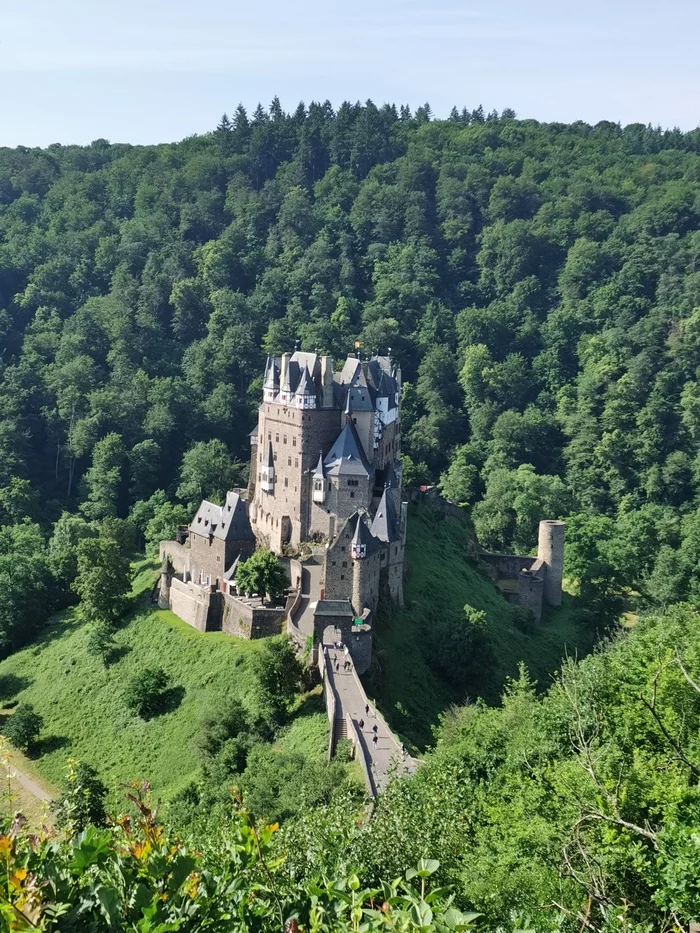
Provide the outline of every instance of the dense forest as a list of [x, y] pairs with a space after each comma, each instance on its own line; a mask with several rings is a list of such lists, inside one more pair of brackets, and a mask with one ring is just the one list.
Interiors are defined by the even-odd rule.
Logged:
[[[33, 639], [50, 613], [80, 599], [82, 618], [94, 623], [89, 650], [106, 664], [116, 651], [112, 631], [130, 606], [130, 558], [172, 533], [204, 495], [216, 499], [244, 480], [266, 354], [300, 348], [333, 354], [388, 352], [401, 364], [404, 477], [406, 485], [433, 484], [466, 511], [484, 547], [530, 551], [541, 517], [567, 518], [566, 578], [589, 622], [612, 641], [581, 663], [569, 662], [541, 698], [525, 670], [508, 685], [501, 707], [472, 704], [445, 715], [433, 750], [413, 779], [394, 782], [368, 821], [344, 765], [303, 778], [321, 788], [307, 817], [302, 793], [278, 833], [254, 820], [226, 786], [252, 748], [275, 739], [279, 722], [249, 721], [238, 709], [208, 741], [204, 781], [173, 800], [168, 820], [193, 837], [184, 843], [163, 827], [139, 790], [131, 792], [132, 819], [85, 830], [84, 803], [97, 784], [74, 779], [64, 799], [64, 835], [39, 839], [8, 823], [0, 837], [0, 917], [7, 929], [106, 930], [283, 929], [291, 930], [466, 929], [478, 920], [454, 909], [482, 912], [481, 929], [647, 933], [675, 930], [700, 916], [698, 878], [700, 670], [696, 607], [700, 593], [700, 135], [636, 125], [543, 124], [477, 108], [434, 121], [429, 108], [317, 103], [286, 114], [277, 100], [249, 115], [241, 106], [207, 135], [149, 148], [109, 143], [0, 151], [0, 654], [6, 656]], [[273, 816], [262, 785], [278, 766], [270, 748], [258, 754], [257, 817]], [[642, 616], [628, 635], [612, 634], [626, 600]], [[256, 673], [259, 696], [275, 697], [267, 664]], [[293, 798], [298, 759], [290, 759], [286, 792]], [[283, 703], [294, 706], [300, 672]]]
[[[700, 231], [700, 134], [607, 123], [560, 125], [517, 120], [512, 112], [456, 111], [445, 121], [433, 121], [427, 104], [412, 115], [406, 107], [314, 104], [284, 114], [277, 101], [249, 116], [241, 106], [209, 135], [154, 147], [94, 144], [0, 151], [0, 510], [6, 554], [21, 556], [40, 551], [39, 541], [66, 510], [92, 521], [134, 513], [143, 531], [159, 510], [165, 524], [184, 517], [202, 492], [214, 496], [243, 477], [265, 354], [300, 346], [343, 356], [359, 343], [361, 352], [390, 351], [403, 367], [405, 481], [440, 482], [447, 497], [469, 505], [483, 545], [530, 549], [540, 515], [571, 516], [569, 573], [583, 588], [610, 598], [631, 587], [665, 603], [694, 593], [700, 529], [695, 509], [700, 479], [700, 394], [695, 377], [700, 360]], [[35, 566], [27, 570], [26, 590], [52, 587]], [[7, 530], [27, 517], [35, 525]]]

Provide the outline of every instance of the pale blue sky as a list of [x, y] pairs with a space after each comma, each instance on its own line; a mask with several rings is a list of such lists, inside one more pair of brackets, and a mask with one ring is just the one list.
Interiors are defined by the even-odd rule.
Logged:
[[240, 100], [250, 109], [278, 94], [285, 109], [293, 109], [299, 100], [328, 99], [336, 106], [344, 99], [419, 104], [428, 99], [437, 115], [446, 116], [453, 104], [515, 109], [519, 116], [542, 120], [647, 122], [690, 129], [700, 123], [700, 57], [696, 54], [700, 7], [694, 0], [668, 0], [664, 4], [642, 0], [590, 0], [586, 4], [560, 0], [359, 0], [342, 3], [328, 0], [51, 0], [0, 0], [0, 145], [46, 145], [52, 142], [85, 143], [99, 137], [134, 143], [169, 141], [213, 128], [223, 111], [232, 112]]

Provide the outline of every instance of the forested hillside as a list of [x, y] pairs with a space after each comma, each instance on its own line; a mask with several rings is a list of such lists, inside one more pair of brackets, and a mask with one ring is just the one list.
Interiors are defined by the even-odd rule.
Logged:
[[[694, 591], [700, 532], [697, 516], [700, 428], [700, 300], [700, 133], [663, 132], [639, 125], [540, 124], [503, 115], [454, 111], [449, 121], [432, 121], [428, 106], [411, 115], [405, 107], [313, 104], [286, 115], [277, 102], [248, 116], [241, 107], [209, 135], [155, 147], [94, 144], [0, 151], [0, 514], [5, 554], [15, 554], [12, 590], [51, 594], [50, 570], [28, 556], [44, 555], [43, 539], [64, 509], [96, 521], [134, 510], [142, 532], [160, 509], [160, 530], [183, 518], [202, 493], [214, 496], [242, 478], [265, 353], [301, 346], [343, 356], [359, 342], [362, 353], [389, 349], [403, 367], [405, 481], [439, 481], [450, 499], [471, 504], [476, 529], [486, 546], [529, 548], [540, 515], [572, 515], [568, 572], [578, 585], [609, 598], [632, 586], [664, 603]], [[17, 599], [2, 612], [5, 638], [16, 617]], [[27, 612], [35, 619], [44, 596]]]

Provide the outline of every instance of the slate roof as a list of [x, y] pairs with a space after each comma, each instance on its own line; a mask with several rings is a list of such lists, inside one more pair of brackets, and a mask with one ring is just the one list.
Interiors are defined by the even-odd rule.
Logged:
[[392, 497], [388, 494], [388, 490], [385, 488], [372, 524], [371, 531], [374, 536], [381, 541], [387, 543], [400, 539], [400, 523], [396, 515], [393, 504]]
[[317, 466], [314, 472], [314, 477], [318, 477], [325, 478], [325, 472], [322, 452], [320, 452]]
[[360, 440], [352, 420], [348, 418], [342, 430], [324, 460], [327, 475], [357, 475], [370, 477], [372, 468], [367, 460]]
[[366, 556], [369, 557], [381, 548], [381, 543], [373, 534], [367, 526], [363, 514], [358, 511], [349, 520], [350, 523], [355, 522], [353, 537], [351, 542], [351, 546], [366, 545]]
[[316, 396], [316, 388], [310, 374], [308, 367], [305, 365], [296, 389], [295, 395], [300, 396]]
[[228, 491], [225, 504], [221, 507], [207, 500], [203, 500], [190, 525], [191, 532], [204, 536], [212, 534], [216, 539], [229, 540], [255, 540], [250, 524], [246, 504], [237, 493]]

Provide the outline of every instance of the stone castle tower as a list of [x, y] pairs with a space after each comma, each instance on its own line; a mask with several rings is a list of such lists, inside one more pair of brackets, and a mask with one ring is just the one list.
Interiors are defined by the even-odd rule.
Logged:
[[406, 508], [402, 502], [400, 397], [401, 373], [388, 356], [376, 356], [366, 362], [349, 356], [340, 372], [334, 372], [332, 358], [311, 353], [297, 352], [267, 359], [257, 430], [251, 433], [251, 468], [248, 500], [251, 526], [258, 540], [278, 554], [308, 541], [325, 545], [320, 601], [348, 600], [357, 617], [376, 608], [380, 595], [402, 603]]

